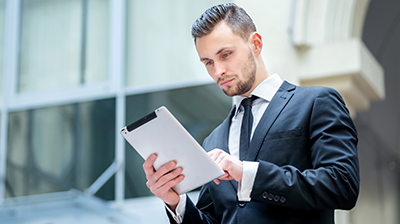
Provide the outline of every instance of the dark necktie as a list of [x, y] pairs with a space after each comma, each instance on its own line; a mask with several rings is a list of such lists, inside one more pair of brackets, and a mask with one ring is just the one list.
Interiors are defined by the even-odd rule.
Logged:
[[255, 96], [252, 96], [251, 98], [246, 98], [242, 100], [241, 104], [244, 108], [244, 113], [242, 121], [240, 136], [240, 146], [239, 150], [240, 154], [240, 160], [243, 160], [242, 161], [246, 159], [248, 149], [250, 145], [250, 139], [253, 121], [252, 108], [252, 102], [259, 97]]

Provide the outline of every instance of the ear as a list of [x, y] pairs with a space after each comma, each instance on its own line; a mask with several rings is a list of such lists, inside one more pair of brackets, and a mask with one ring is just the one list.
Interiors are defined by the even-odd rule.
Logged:
[[255, 32], [251, 34], [250, 38], [252, 47], [255, 54], [257, 57], [260, 54], [263, 46], [262, 38], [260, 34], [256, 32]]

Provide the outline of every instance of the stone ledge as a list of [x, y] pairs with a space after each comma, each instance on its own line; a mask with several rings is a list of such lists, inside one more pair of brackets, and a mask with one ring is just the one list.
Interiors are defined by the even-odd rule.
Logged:
[[302, 50], [300, 57], [301, 63], [299, 80], [301, 86], [326, 86], [334, 88], [340, 92], [344, 99], [353, 117], [355, 117], [357, 111], [361, 111], [369, 109], [370, 101], [382, 100], [385, 98], [384, 75], [383, 69], [366, 47], [361, 40], [354, 39], [346, 42], [326, 44]]

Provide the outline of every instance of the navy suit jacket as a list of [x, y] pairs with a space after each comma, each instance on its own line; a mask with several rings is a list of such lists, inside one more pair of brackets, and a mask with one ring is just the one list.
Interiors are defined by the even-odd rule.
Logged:
[[[323, 87], [301, 87], [284, 82], [271, 101], [260, 121], [253, 135], [246, 160], [260, 162], [251, 194], [251, 202], [240, 202], [237, 198], [237, 189], [238, 183], [234, 181], [221, 181], [220, 185], [211, 182], [204, 185], [201, 189], [198, 202], [196, 206], [189, 199], [186, 205], [183, 223], [246, 223], [313, 224], [329, 224], [334, 223], [334, 209], [350, 209], [354, 207], [358, 196], [359, 188], [359, 168], [357, 152], [357, 134], [354, 124], [340, 95], [334, 89]], [[222, 124], [215, 129], [205, 140], [203, 146], [207, 152], [218, 147], [229, 153], [228, 142], [229, 127], [235, 108], [233, 108], [229, 115]], [[169, 213], [171, 223], [175, 223]]]

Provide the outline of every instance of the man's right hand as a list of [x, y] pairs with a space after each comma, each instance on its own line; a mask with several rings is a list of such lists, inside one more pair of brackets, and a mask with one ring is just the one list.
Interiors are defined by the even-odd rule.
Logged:
[[184, 177], [181, 173], [183, 172], [181, 167], [176, 168], [176, 162], [172, 161], [167, 163], [156, 171], [153, 166], [154, 161], [156, 160], [157, 156], [156, 154], [151, 154], [146, 160], [143, 165], [143, 168], [146, 175], [147, 180], [148, 180], [146, 184], [152, 193], [162, 200], [174, 211], [179, 202], [180, 196], [171, 188], [173, 187], [184, 179]]

